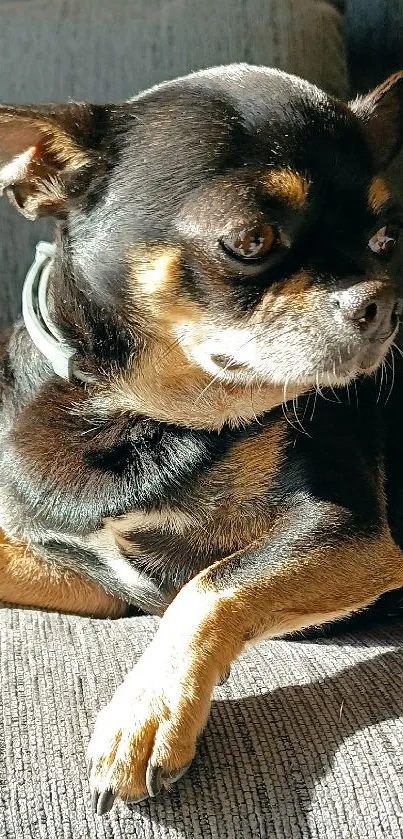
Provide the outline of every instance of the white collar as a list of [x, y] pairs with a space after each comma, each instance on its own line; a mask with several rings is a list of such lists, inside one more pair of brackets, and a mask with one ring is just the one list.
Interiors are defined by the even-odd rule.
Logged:
[[35, 259], [26, 276], [22, 293], [22, 313], [25, 326], [33, 342], [42, 354], [49, 362], [58, 376], [68, 381], [77, 379], [83, 382], [93, 381], [91, 376], [80, 371], [76, 366], [77, 351], [69, 346], [61, 333], [52, 322], [47, 303], [47, 296], [49, 276], [56, 249], [56, 245], [46, 242], [39, 242], [36, 247]]

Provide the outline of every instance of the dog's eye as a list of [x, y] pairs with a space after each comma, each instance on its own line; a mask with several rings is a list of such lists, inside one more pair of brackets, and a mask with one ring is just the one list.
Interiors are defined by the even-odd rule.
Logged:
[[383, 256], [388, 256], [395, 246], [397, 242], [399, 234], [399, 230], [397, 226], [393, 225], [387, 225], [379, 229], [371, 238], [368, 243], [371, 250], [378, 255]]
[[221, 239], [222, 246], [230, 255], [242, 260], [253, 261], [261, 260], [271, 252], [276, 244], [278, 239], [278, 232], [273, 226], [262, 223], [249, 228], [244, 228], [235, 232], [228, 236]]

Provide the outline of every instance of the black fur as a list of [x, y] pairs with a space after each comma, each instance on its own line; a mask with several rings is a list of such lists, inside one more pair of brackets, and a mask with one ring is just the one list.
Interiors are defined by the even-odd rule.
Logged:
[[[371, 277], [386, 279], [393, 298], [401, 298], [399, 247], [386, 266], [368, 248], [368, 239], [385, 224], [401, 224], [402, 210], [394, 201], [386, 202], [378, 214], [368, 203], [368, 189], [377, 169], [364, 124], [353, 111], [310, 86], [284, 74], [242, 67], [193, 76], [164, 85], [123, 105], [82, 109], [71, 128], [68, 109], [62, 113], [61, 125], [90, 157], [82, 171], [66, 174], [57, 160], [51, 165], [67, 191], [67, 206], [58, 214], [58, 248], [51, 281], [52, 315], [57, 326], [79, 354], [79, 366], [94, 377], [100, 389], [60, 381], [32, 344], [21, 323], [4, 342], [2, 369], [1, 487], [6, 503], [0, 523], [12, 537], [29, 541], [47, 561], [60, 562], [70, 543], [69, 563], [134, 605], [144, 606], [148, 595], [122, 583], [96, 549], [76, 542], [100, 530], [106, 521], [137, 511], [160, 513], [166, 506], [182, 515], [200, 514], [200, 529], [207, 528], [204, 544], [194, 534], [155, 527], [123, 533], [119, 554], [147, 577], [151, 600], [160, 593], [162, 605], [197, 572], [226, 554], [208, 529], [209, 516], [225, 494], [225, 483], [205, 489], [210, 474], [223, 474], [237, 448], [284, 425], [282, 454], [261, 501], [268, 518], [280, 512], [289, 517], [288, 524], [264, 554], [250, 547], [225, 571], [212, 573], [222, 587], [258, 576], [299, 542], [332, 539], [332, 506], [348, 511], [348, 527], [336, 539], [376, 536], [381, 527], [382, 486], [386, 487], [390, 529], [403, 550], [400, 430], [402, 363], [397, 357], [394, 391], [388, 400], [377, 379], [358, 377], [356, 389], [325, 390], [318, 397], [312, 390], [299, 401], [296, 428], [280, 407], [235, 428], [212, 419], [211, 428], [184, 423], [112, 406], [107, 384], [140, 372], [156, 329], [149, 300], [135, 283], [127, 255], [130, 249], [151, 259], [158, 250], [180, 249], [175, 291], [177, 302], [214, 315], [217, 323], [233, 326], [252, 316], [270, 291], [287, 301], [273, 328], [273, 336], [286, 318], [292, 333], [303, 332], [314, 348], [323, 324], [329, 331], [320, 367], [313, 354], [307, 375], [331, 373], [334, 363], [347, 363], [350, 344], [361, 339], [351, 326], [337, 327], [331, 295]], [[228, 225], [248, 226], [263, 218], [283, 231], [292, 244], [276, 251], [263, 265], [246, 266], [228, 258], [218, 243]], [[304, 206], [292, 206], [265, 190], [261, 174], [276, 169], [297, 171], [310, 188]], [[320, 294], [320, 315], [308, 296], [294, 301], [291, 280], [303, 272], [310, 291]], [[276, 351], [288, 352], [282, 331]], [[290, 350], [287, 364], [292, 373], [294, 360]]]

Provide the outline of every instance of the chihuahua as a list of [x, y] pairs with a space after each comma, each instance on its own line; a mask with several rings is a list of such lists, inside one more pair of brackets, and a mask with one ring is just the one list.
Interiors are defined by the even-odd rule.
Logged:
[[236, 64], [201, 72], [155, 87], [124, 104], [0, 108], [0, 184], [18, 210], [30, 219], [49, 214], [57, 220], [55, 244], [41, 246], [24, 288], [24, 318], [11, 328], [1, 343], [0, 597], [5, 603], [115, 618], [136, 609], [163, 616], [154, 639], [97, 720], [89, 748], [90, 777], [95, 813], [104, 814], [118, 797], [135, 802], [158, 793], [181, 776], [194, 758], [197, 739], [206, 724], [214, 686], [225, 678], [234, 659], [252, 642], [338, 621], [390, 596], [399, 599], [403, 582], [403, 450], [401, 442], [403, 374], [398, 335], [402, 298], [400, 232], [403, 214], [381, 174], [403, 144], [403, 73], [398, 73], [370, 93], [346, 105], [299, 78], [271, 69]]

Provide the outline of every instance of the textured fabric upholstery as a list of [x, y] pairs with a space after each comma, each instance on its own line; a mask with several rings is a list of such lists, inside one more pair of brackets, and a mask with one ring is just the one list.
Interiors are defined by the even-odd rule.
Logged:
[[160, 799], [130, 808], [120, 804], [102, 820], [92, 815], [84, 754], [95, 715], [150, 640], [158, 622], [152, 618], [134, 618], [115, 621], [101, 621], [24, 611], [1, 610], [0, 615], [0, 672], [3, 707], [0, 719], [0, 837], [10, 839], [240, 839], [396, 839], [403, 835], [403, 690], [403, 626], [389, 625], [374, 632], [319, 642], [267, 641], [245, 654], [234, 667], [229, 681], [216, 691], [211, 717], [192, 769], [170, 794], [165, 793]]

